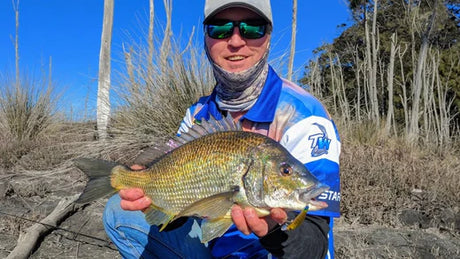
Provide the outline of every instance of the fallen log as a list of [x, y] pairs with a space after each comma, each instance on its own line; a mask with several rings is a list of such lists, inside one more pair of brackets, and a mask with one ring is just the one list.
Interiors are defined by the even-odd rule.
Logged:
[[24, 232], [21, 233], [17, 241], [17, 245], [13, 250], [8, 256], [7, 259], [24, 259], [29, 257], [37, 246], [37, 243], [40, 238], [50, 232], [63, 220], [70, 214], [78, 210], [82, 205], [73, 203], [80, 196], [77, 195], [69, 197], [63, 198], [57, 205], [53, 211], [46, 217], [38, 223], [35, 224], [30, 227]]

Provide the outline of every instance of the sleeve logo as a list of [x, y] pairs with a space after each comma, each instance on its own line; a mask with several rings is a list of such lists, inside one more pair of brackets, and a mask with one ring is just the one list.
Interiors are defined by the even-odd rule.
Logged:
[[311, 142], [311, 150], [312, 148], [311, 156], [313, 157], [317, 157], [328, 153], [329, 148], [331, 141], [328, 137], [325, 127], [317, 123], [313, 123], [314, 126], [318, 127], [321, 132], [321, 133], [314, 134], [309, 136], [308, 138]]

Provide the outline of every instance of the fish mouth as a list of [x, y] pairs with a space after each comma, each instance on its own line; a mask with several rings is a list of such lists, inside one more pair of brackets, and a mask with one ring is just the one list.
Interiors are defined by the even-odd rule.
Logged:
[[327, 191], [329, 188], [330, 187], [324, 184], [319, 184], [311, 188], [305, 189], [300, 191], [299, 195], [299, 199], [302, 201], [308, 203], [312, 203], [310, 202], [315, 201], [315, 198], [325, 191]]

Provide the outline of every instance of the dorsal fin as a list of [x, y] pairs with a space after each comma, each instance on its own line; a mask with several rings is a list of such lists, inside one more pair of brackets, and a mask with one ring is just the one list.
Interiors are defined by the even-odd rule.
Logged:
[[193, 140], [209, 134], [217, 132], [234, 131], [242, 131], [241, 122], [235, 122], [229, 113], [224, 117], [220, 120], [216, 120], [212, 115], [208, 116], [211, 118], [207, 121], [203, 119], [200, 124], [195, 124], [186, 131], [177, 136], [163, 143], [156, 143], [149, 147], [143, 150], [141, 154], [140, 154], [133, 163], [136, 164], [144, 165], [148, 167], [157, 162], [164, 155], [170, 151], [180, 146]]
[[179, 146], [198, 138], [210, 134], [217, 132], [236, 131], [241, 131], [242, 129], [240, 121], [235, 122], [229, 113], [220, 120], [215, 119], [211, 114], [209, 120], [202, 120], [200, 124], [195, 124], [185, 132], [182, 133], [173, 140]]

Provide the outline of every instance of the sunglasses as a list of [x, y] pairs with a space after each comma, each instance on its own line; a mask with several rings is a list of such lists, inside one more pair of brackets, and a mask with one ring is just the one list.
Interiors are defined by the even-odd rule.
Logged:
[[210, 21], [205, 24], [205, 31], [207, 35], [211, 38], [216, 39], [225, 39], [231, 37], [233, 33], [235, 27], [238, 27], [241, 36], [246, 39], [259, 39], [265, 36], [267, 29], [268, 24], [265, 20], [261, 19], [255, 20], [234, 21], [226, 20], [214, 20]]

